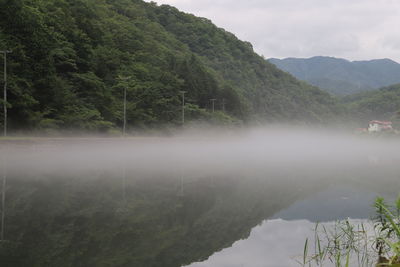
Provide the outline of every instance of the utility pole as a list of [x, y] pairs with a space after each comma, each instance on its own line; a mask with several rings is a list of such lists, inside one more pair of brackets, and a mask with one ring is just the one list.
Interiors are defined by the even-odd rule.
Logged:
[[[4, 166], [3, 167], [2, 191], [1, 202], [1, 222], [0, 237], [0, 241], [4, 241], [5, 235], [5, 213], [6, 191], [7, 170], [7, 166], [6, 157], [4, 154], [3, 162]], [[7, 135], [7, 54], [12, 52], [13, 51], [4, 50], [0, 52], [1, 53], [3, 53], [4, 65], [4, 90], [3, 95], [4, 121], [4, 137], [8, 136]]]
[[127, 90], [125, 85], [124, 88], [124, 97], [123, 112], [123, 137], [125, 137], [126, 133], [126, 100]]
[[7, 55], [8, 53], [12, 53], [12, 51], [6, 50], [2, 50], [0, 53], [3, 53], [4, 65], [4, 87], [3, 98], [4, 120], [4, 135], [6, 138], [7, 134]]
[[214, 114], [215, 108], [215, 101], [218, 99], [210, 99], [210, 100], [212, 103], [212, 111]]
[[180, 91], [180, 92], [182, 95], [182, 126], [184, 125], [185, 121], [185, 95], [186, 91]]
[[[123, 84], [124, 89], [123, 104], [123, 137], [125, 137], [126, 133], [126, 127], [127, 121], [126, 117], [127, 101], [127, 84]], [[130, 79], [132, 77], [130, 76], [125, 76], [127, 77], [119, 76], [118, 75], [118, 79], [122, 81], [126, 81]]]
[[225, 106], [226, 102], [224, 97], [222, 100], [222, 109], [224, 113], [225, 111]]

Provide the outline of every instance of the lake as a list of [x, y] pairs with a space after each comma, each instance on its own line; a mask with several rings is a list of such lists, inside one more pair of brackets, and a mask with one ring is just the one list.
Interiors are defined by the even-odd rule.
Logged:
[[374, 216], [373, 201], [379, 195], [390, 201], [397, 197], [399, 191], [400, 157], [398, 140], [379, 137], [363, 137], [321, 130], [259, 129], [241, 133], [198, 133], [166, 138], [84, 139], [42, 139], [2, 141], [0, 145], [2, 159], [1, 172], [6, 179], [5, 196], [5, 241], [0, 243], [0, 260], [11, 266], [187, 266], [195, 267], [256, 266], [301, 266], [295, 261], [301, 259], [305, 240], [313, 237], [315, 224], [319, 222], [332, 226], [336, 220], [351, 218], [352, 222], [366, 222]]

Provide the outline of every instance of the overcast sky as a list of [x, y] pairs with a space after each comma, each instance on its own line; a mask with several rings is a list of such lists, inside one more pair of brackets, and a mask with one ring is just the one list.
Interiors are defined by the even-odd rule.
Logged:
[[215, 24], [235, 34], [238, 38], [251, 42], [256, 52], [268, 58], [273, 57], [281, 58], [290, 57], [308, 57], [320, 55], [340, 57], [352, 60], [358, 60], [380, 58], [390, 58], [400, 63], [400, 0], [241, 0], [155, 0], [160, 4], [168, 4], [174, 6], [183, 11], [211, 19]]

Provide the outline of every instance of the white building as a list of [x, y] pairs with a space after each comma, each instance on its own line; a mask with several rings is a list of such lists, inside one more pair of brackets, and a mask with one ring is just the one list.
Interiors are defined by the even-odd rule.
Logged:
[[391, 130], [393, 129], [392, 126], [392, 122], [388, 121], [382, 121], [372, 120], [374, 121], [370, 121], [369, 124], [368, 131], [371, 132], [379, 132]]

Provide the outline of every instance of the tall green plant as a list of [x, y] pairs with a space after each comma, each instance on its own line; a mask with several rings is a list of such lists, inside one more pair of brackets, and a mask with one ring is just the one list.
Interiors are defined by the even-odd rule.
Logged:
[[306, 240], [303, 255], [302, 261], [297, 261], [303, 266], [323, 266], [324, 262], [329, 261], [337, 267], [347, 266], [360, 266], [358, 267], [377, 266], [400, 267], [400, 196], [395, 202], [394, 206], [388, 205], [380, 196], [374, 203], [376, 215], [373, 221], [373, 226], [372, 230], [368, 230], [364, 224], [354, 225], [348, 220], [336, 222], [333, 227], [322, 226], [323, 231], [318, 223], [314, 229], [315, 249], [314, 255], [309, 255], [309, 239]]

